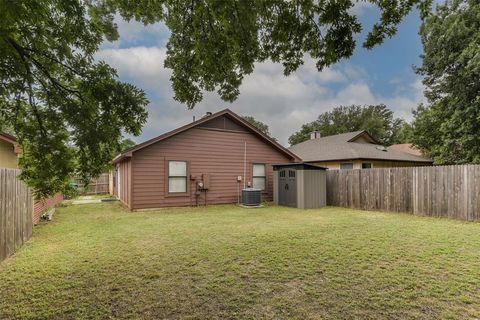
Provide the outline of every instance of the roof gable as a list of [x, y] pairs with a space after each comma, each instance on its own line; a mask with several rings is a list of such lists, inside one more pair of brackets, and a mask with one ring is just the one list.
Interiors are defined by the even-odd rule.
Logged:
[[352, 134], [359, 133], [346, 141], [348, 142], [365, 143], [376, 144], [380, 144], [378, 140], [367, 132], [368, 131], [363, 130], [363, 131], [352, 132]]
[[237, 131], [248, 132], [250, 131], [246, 127], [241, 124], [237, 123], [226, 114], [214, 118], [207, 121], [198, 125], [197, 127], [213, 129], [217, 129], [228, 130]]
[[146, 141], [124, 151], [113, 159], [114, 163], [119, 161], [127, 157], [131, 157], [134, 152], [149, 146], [160, 141], [167, 139], [192, 128], [200, 127], [221, 130], [241, 131], [253, 133], [266, 143], [270, 144], [276, 149], [289, 157], [293, 160], [299, 160], [299, 157], [262, 132], [238, 115], [228, 109], [223, 110], [200, 119], [154, 138]]

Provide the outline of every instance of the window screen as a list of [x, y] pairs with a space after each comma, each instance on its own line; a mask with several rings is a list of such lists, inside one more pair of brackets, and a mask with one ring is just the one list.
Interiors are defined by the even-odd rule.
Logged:
[[264, 190], [266, 189], [266, 168], [265, 164], [254, 164], [253, 167], [253, 188]]
[[344, 170], [347, 169], [353, 169], [353, 163], [341, 163], [340, 165], [340, 169]]
[[184, 161], [169, 161], [169, 185], [168, 187], [169, 193], [183, 193], [187, 192], [187, 163]]
[[372, 164], [370, 163], [362, 163], [362, 169], [368, 169], [372, 168]]

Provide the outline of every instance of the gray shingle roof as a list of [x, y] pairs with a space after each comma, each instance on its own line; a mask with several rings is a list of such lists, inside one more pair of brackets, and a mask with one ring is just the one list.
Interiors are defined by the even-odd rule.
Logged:
[[306, 162], [343, 160], [352, 159], [369, 159], [395, 161], [424, 162], [432, 163], [432, 159], [417, 156], [393, 149], [386, 148], [386, 151], [382, 151], [382, 146], [377, 144], [354, 142], [348, 142], [361, 134], [369, 134], [365, 131], [357, 131], [309, 140], [292, 146], [288, 149]]

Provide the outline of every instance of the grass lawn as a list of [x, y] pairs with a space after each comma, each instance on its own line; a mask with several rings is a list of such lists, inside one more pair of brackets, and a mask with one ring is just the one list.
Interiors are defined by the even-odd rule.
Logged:
[[0, 264], [0, 319], [140, 318], [144, 319], [183, 318], [342, 319], [358, 318], [379, 319], [480, 319], [480, 224], [388, 213], [368, 212], [333, 207], [315, 210], [302, 210], [271, 206], [260, 209], [244, 209], [229, 205], [204, 208], [170, 209], [145, 212], [130, 212], [112, 203], [73, 206], [58, 209], [53, 222], [42, 223], [34, 229], [34, 236], [14, 257]]

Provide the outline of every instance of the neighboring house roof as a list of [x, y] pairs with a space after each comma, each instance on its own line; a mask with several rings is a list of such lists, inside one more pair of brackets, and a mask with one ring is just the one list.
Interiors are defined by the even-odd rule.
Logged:
[[229, 109], [225, 109], [223, 110], [212, 114], [195, 121], [159, 136], [136, 145], [130, 148], [125, 150], [114, 158], [113, 161], [115, 163], [127, 157], [131, 157], [134, 152], [149, 146], [160, 141], [167, 139], [180, 133], [188, 130], [213, 119], [223, 116], [226, 116], [246, 128], [261, 139], [279, 151], [285, 154], [293, 160], [300, 160], [299, 157], [261, 131], [238, 115]]
[[365, 131], [352, 132], [313, 139], [292, 146], [288, 149], [299, 156], [303, 161], [308, 162], [347, 160], [363, 159], [395, 161], [424, 162], [429, 163], [433, 162], [431, 159], [384, 147], [377, 142], [377, 140]]
[[17, 154], [21, 153], [21, 150], [17, 142], [17, 138], [9, 134], [2, 132], [0, 132], [0, 140], [13, 145], [15, 154]]
[[416, 156], [425, 157], [421, 150], [415, 147], [411, 144], [405, 143], [407, 144], [397, 144], [389, 146], [388, 148], [392, 150], [395, 150], [411, 154]]
[[0, 132], [0, 140], [13, 144], [15, 144], [17, 140], [15, 137], [9, 134], [2, 132]]

